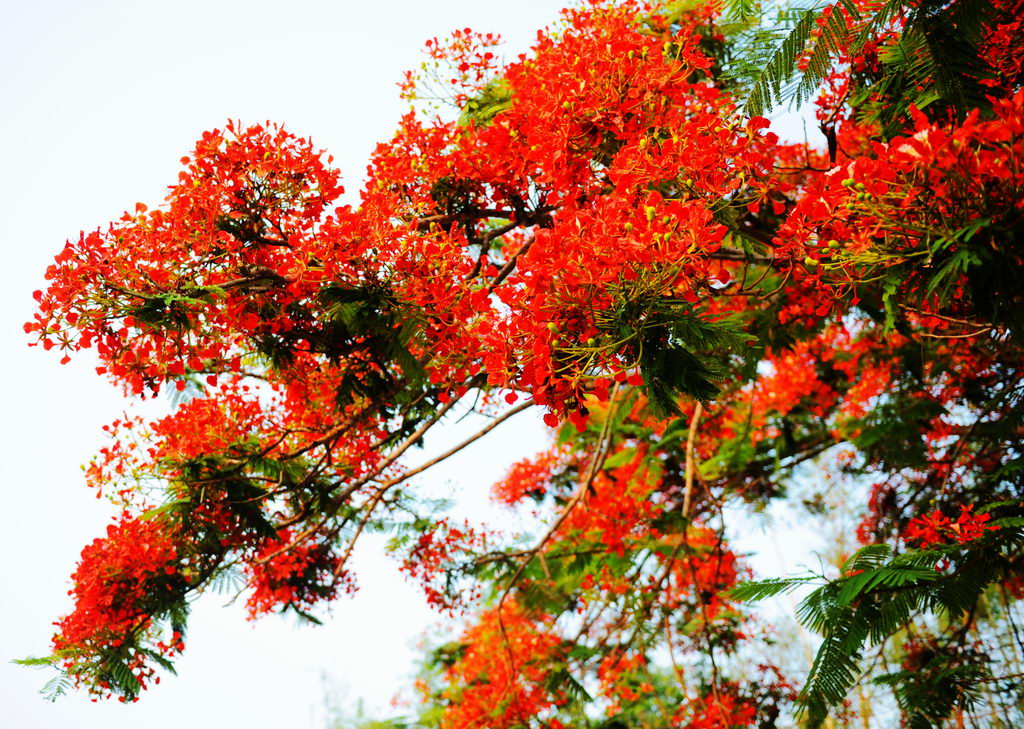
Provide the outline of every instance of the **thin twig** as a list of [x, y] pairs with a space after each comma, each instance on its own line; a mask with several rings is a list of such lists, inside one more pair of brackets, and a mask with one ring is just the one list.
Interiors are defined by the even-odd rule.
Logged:
[[514, 407], [495, 418], [484, 427], [455, 446], [434, 458], [391, 479], [382, 484], [382, 488], [389, 488], [410, 478], [428, 469], [452, 456], [488, 433], [502, 423], [516, 414], [533, 406], [534, 402], [528, 401]]
[[[351, 495], [382, 472], [388, 467], [413, 445], [417, 443], [430, 428], [435, 424], [458, 402], [459, 398], [453, 398], [445, 404], [384, 459], [369, 473], [351, 484], [343, 491], [332, 499], [333, 506], [339, 506]], [[256, 561], [257, 564], [264, 564], [293, 549], [318, 531], [334, 514], [329, 510], [315, 525], [303, 532], [287, 545]]]
[[387, 487], [380, 487], [374, 496], [367, 506], [366, 510], [357, 527], [348, 545], [344, 554], [333, 572], [335, 578], [340, 576], [348, 560], [361, 533], [371, 518], [374, 510], [388, 489]]
[[685, 457], [685, 486], [683, 506], [682, 512], [684, 519], [688, 519], [691, 502], [695, 471], [694, 454], [695, 441], [697, 428], [703, 409], [702, 403], [698, 401], [692, 415], [689, 427]]
[[509, 582], [502, 592], [497, 605], [497, 617], [509, 666], [510, 681], [515, 671], [515, 662], [503, 617], [503, 606], [508, 596], [534, 557], [547, 543], [590, 490], [597, 473], [605, 461], [613, 434], [611, 424], [614, 415], [616, 399], [620, 386], [617, 382], [610, 396], [608, 409], [593, 459], [589, 465], [586, 477], [580, 484], [571, 500], [567, 503], [561, 514], [533, 548], [527, 551]]
[[533, 235], [519, 248], [499, 271], [488, 287], [487, 292], [491, 294], [512, 272], [517, 264], [517, 260], [529, 250], [532, 246], [536, 239], [536, 235]]

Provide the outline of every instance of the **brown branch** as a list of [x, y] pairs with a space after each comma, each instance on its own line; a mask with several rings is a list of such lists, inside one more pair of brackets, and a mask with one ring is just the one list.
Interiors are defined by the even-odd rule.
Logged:
[[[651, 614], [657, 601], [659, 593], [666, 580], [670, 577], [674, 566], [685, 540], [681, 538], [679, 543], [675, 546], [666, 563], [665, 567], [656, 582], [649, 590], [651, 600], [646, 600], [642, 598], [643, 608], [636, 618], [636, 626], [625, 643], [619, 645], [617, 657], [613, 667], [617, 666], [625, 655], [627, 649], [637, 641], [644, 623]], [[665, 615], [666, 621], [669, 616]]]
[[452, 398], [422, 424], [379, 464], [372, 471], [350, 485], [332, 500], [335, 505], [339, 505], [353, 493], [382, 473], [425, 435], [427, 431], [443, 418], [446, 414], [461, 398]]
[[713, 260], [733, 261], [755, 263], [763, 265], [772, 265], [776, 259], [771, 256], [765, 256], [747, 253], [746, 251], [730, 248], [722, 248], [707, 255]]
[[[413, 445], [418, 442], [429, 429], [434, 425], [458, 402], [459, 398], [453, 398], [426, 421], [370, 472], [350, 485], [331, 500], [332, 506], [338, 507], [352, 494], [381, 473]], [[263, 564], [293, 549], [321, 529], [333, 515], [332, 511], [328, 510], [323, 517], [313, 526], [299, 535], [288, 544], [270, 554], [256, 561], [257, 564]]]
[[386, 486], [382, 486], [377, 492], [369, 503], [364, 514], [359, 523], [348, 545], [344, 554], [333, 572], [334, 577], [338, 578], [341, 574], [348, 560], [361, 533], [371, 518], [374, 510], [388, 489]]
[[617, 382], [609, 400], [609, 406], [598, 442], [598, 447], [588, 468], [586, 477], [579, 485], [576, 492], [554, 523], [545, 533], [534, 547], [527, 551], [509, 582], [502, 592], [497, 605], [497, 617], [509, 665], [510, 678], [515, 672], [515, 663], [502, 614], [504, 602], [536, 554], [542, 549], [561, 526], [569, 515], [583, 499], [592, 487], [594, 478], [606, 459], [613, 435], [611, 427], [616, 399], [621, 386]]
[[689, 426], [685, 457], [685, 486], [682, 512], [684, 519], [688, 519], [691, 502], [695, 471], [694, 450], [697, 427], [703, 411], [702, 403], [697, 401]]
[[535, 234], [519, 248], [505, 264], [500, 270], [487, 289], [488, 293], [492, 292], [510, 275], [517, 265], [517, 260], [528, 251], [536, 239]]
[[483, 234], [480, 238], [485, 243], [489, 243], [495, 239], [513, 230], [521, 225], [518, 221], [514, 221], [488, 231]]
[[976, 322], [968, 320], [925, 311], [919, 308], [899, 303], [899, 307], [905, 310], [910, 311], [925, 317], [934, 318], [951, 323], [960, 324], [973, 327], [981, 327], [986, 326], [981, 322]]
[[[530, 555], [531, 549], [522, 550], [503, 552], [494, 552], [482, 555], [472, 560], [471, 564], [476, 565], [488, 564], [493, 562], [508, 561]], [[577, 556], [604, 553], [606, 550], [602, 548], [588, 548], [588, 549], [546, 554], [546, 558], [554, 560], [560, 559], [573, 558]]]
[[510, 219], [515, 216], [515, 210], [481, 209], [471, 209], [455, 214], [451, 214], [447, 213], [415, 218], [417, 223], [431, 223], [454, 222], [466, 220], [495, 218]]
[[452, 448], [420, 465], [384, 482], [381, 486], [386, 489], [398, 484], [428, 469], [452, 456], [485, 435], [512, 416], [533, 406], [534, 402], [528, 401], [516, 406], [497, 417], [485, 426]]
[[971, 338], [993, 331], [994, 327], [988, 327], [971, 333], [961, 334], [940, 335], [923, 332], [916, 332], [917, 336], [935, 339], [966, 339]]

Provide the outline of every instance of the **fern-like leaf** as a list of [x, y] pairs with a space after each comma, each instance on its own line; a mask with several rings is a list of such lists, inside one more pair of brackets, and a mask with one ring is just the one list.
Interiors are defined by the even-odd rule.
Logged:
[[801, 12], [797, 20], [784, 39], [769, 56], [761, 71], [755, 78], [748, 94], [745, 109], [749, 115], [762, 115], [776, 103], [781, 103], [783, 86], [791, 80], [796, 72], [796, 60], [806, 47], [821, 10], [816, 7]]
[[790, 592], [817, 578], [811, 577], [792, 577], [790, 578], [772, 578], [764, 580], [745, 582], [738, 585], [728, 592], [729, 596], [741, 602], [756, 602]]

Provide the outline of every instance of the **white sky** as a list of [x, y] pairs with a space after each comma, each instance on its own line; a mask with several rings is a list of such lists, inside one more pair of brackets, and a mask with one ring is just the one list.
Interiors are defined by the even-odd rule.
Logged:
[[[391, 2], [224, 0], [162, 2], [115, 0], [76, 2], [2, 0], [0, 20], [0, 139], [5, 140], [0, 180], [4, 282], [0, 289], [0, 331], [5, 402], [0, 477], [5, 516], [0, 545], [0, 724], [18, 729], [156, 729], [172, 727], [322, 728], [322, 673], [329, 673], [351, 701], [363, 696], [370, 707], [381, 706], [410, 679], [420, 634], [435, 621], [422, 599], [372, 547], [357, 554], [362, 590], [355, 599], [338, 601], [324, 628], [296, 628], [292, 621], [273, 617], [247, 624], [240, 604], [224, 609], [213, 595], [197, 604], [178, 678], [168, 677], [132, 707], [112, 702], [91, 703], [81, 694], [46, 705], [36, 692], [48, 675], [8, 663], [9, 659], [48, 653], [53, 620], [68, 611], [68, 579], [82, 547], [102, 532], [114, 510], [84, 487], [79, 468], [104, 443], [100, 427], [117, 417], [125, 405], [118, 392], [93, 374], [90, 358], [81, 355], [62, 368], [55, 353], [28, 348], [21, 326], [33, 313], [32, 289], [43, 287], [42, 272], [66, 239], [115, 219], [138, 200], [156, 204], [176, 177], [178, 161], [202, 132], [234, 117], [244, 122], [279, 121], [333, 154], [351, 193], [357, 189], [373, 144], [388, 138], [403, 108], [395, 85], [404, 70], [419, 65], [424, 40], [461, 26], [503, 34], [508, 57], [527, 48], [536, 29], [556, 19], [563, 0], [447, 0]], [[515, 459], [542, 446], [546, 431], [525, 413], [431, 478], [437, 483], [456, 479], [470, 503], [480, 507], [490, 483]]]

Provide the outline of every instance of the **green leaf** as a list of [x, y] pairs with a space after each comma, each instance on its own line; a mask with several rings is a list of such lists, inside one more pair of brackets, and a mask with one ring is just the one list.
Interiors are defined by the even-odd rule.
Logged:
[[744, 602], [754, 602], [790, 592], [816, 579], [813, 575], [808, 577], [774, 578], [758, 581], [744, 582], [731, 589], [727, 594], [734, 599]]
[[175, 510], [182, 505], [191, 503], [193, 499], [187, 498], [176, 499], [154, 508], [148, 510], [139, 516], [139, 520], [146, 521], [157, 517], [161, 515]]
[[604, 462], [603, 467], [606, 469], [613, 469], [624, 465], [630, 461], [635, 455], [635, 450], [631, 448], [625, 448], [609, 457]]
[[15, 664], [34, 667], [43, 667], [54, 666], [57, 660], [55, 656], [39, 657], [30, 657], [32, 656], [21, 659], [13, 659], [11, 662]]
[[745, 110], [750, 115], [760, 115], [771, 109], [774, 103], [783, 101], [782, 87], [793, 78], [796, 71], [796, 59], [806, 46], [813, 30], [817, 26], [815, 22], [820, 13], [818, 6], [801, 12], [786, 36], [771, 53], [754, 79], [746, 99]]
[[841, 568], [843, 572], [859, 569], [864, 569], [877, 566], [883, 564], [891, 558], [892, 554], [892, 548], [884, 544], [874, 544], [863, 547], [848, 558]]
[[70, 691], [73, 686], [73, 680], [67, 675], [62, 673], [49, 679], [39, 691], [47, 701], [53, 702]]

